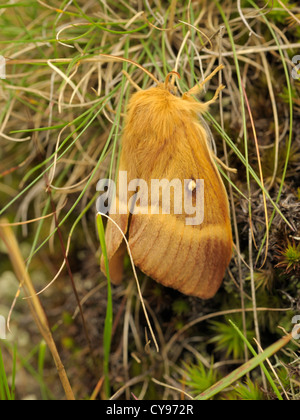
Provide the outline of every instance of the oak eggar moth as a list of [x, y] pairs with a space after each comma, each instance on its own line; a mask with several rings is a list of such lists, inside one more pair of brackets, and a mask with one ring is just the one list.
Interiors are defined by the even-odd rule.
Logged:
[[[127, 188], [132, 180], [144, 180], [148, 188], [148, 193], [140, 194], [138, 201], [132, 202], [133, 191], [130, 191], [124, 202], [117, 189], [115, 198], [116, 214], [109, 214], [127, 237], [134, 262], [144, 273], [165, 286], [176, 289], [185, 294], [205, 299], [212, 298], [219, 289], [232, 256], [232, 248], [233, 244], [227, 192], [215, 163], [213, 153], [208, 142], [207, 133], [200, 123], [198, 114], [206, 111], [209, 105], [215, 101], [224, 86], [219, 87], [213, 99], [206, 103], [197, 102], [193, 95], [223, 66], [220, 66], [202, 83], [180, 97], [176, 95], [174, 86], [167, 77], [166, 82], [146, 90], [141, 90], [133, 94], [129, 102], [123, 134], [119, 171], [127, 172]], [[196, 206], [197, 180], [204, 180], [203, 220], [201, 224], [188, 225], [187, 221], [190, 214], [175, 212], [176, 203], [175, 190], [170, 190], [171, 205], [169, 214], [151, 214], [150, 206], [147, 214], [138, 214], [151, 189], [151, 180], [176, 180], [182, 181], [181, 197], [191, 193], [191, 205]], [[108, 219], [105, 236], [111, 279], [114, 284], [120, 284], [123, 276], [123, 261], [126, 249], [123, 237], [115, 225]], [[157, 204], [162, 210], [162, 190]], [[105, 274], [104, 261], [102, 257], [101, 268]], [[131, 208], [127, 205], [131, 199]], [[190, 180], [188, 184], [183, 180]]]

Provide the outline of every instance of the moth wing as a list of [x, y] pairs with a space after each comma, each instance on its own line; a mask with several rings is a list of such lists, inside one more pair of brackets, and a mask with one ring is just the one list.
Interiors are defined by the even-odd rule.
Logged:
[[[111, 220], [109, 219], [106, 227], [105, 238], [107, 253], [109, 264], [109, 270], [112, 283], [116, 285], [120, 284], [122, 280], [123, 274], [123, 268], [124, 256], [126, 252], [126, 247], [122, 233], [126, 235], [128, 228], [129, 218], [129, 214], [128, 213], [124, 214], [118, 214], [110, 215]], [[106, 276], [105, 262], [102, 254], [101, 261], [101, 270]]]
[[[154, 175], [158, 179], [164, 176], [170, 180], [178, 177], [182, 182], [186, 179], [205, 180], [204, 197], [204, 220], [200, 225], [188, 226], [186, 222], [187, 214], [173, 214], [132, 214], [128, 234], [130, 248], [135, 264], [145, 273], [166, 287], [172, 287], [187, 295], [192, 295], [205, 299], [209, 299], [215, 295], [221, 284], [232, 255], [232, 237], [228, 198], [225, 188], [207, 145], [205, 136], [202, 131], [195, 139], [191, 138], [191, 144], [188, 144], [188, 138], [184, 149], [180, 155], [179, 164], [172, 159], [172, 154], [161, 153], [159, 157], [166, 163], [164, 173]], [[157, 159], [157, 168], [163, 167]], [[204, 140], [199, 145], [199, 138]]]
[[204, 299], [208, 299], [214, 296], [221, 284], [232, 254], [232, 241], [230, 225], [204, 226], [186, 226], [182, 220], [173, 215], [137, 215], [132, 217], [129, 229], [129, 244], [135, 264], [145, 273], [166, 287], [174, 288], [187, 295], [192, 295]]
[[[131, 214], [129, 227], [129, 217], [120, 216], [119, 224], [123, 233], [127, 233], [130, 247], [134, 262], [141, 270], [163, 285], [174, 288], [186, 294], [206, 299], [214, 295], [221, 284], [232, 254], [232, 236], [227, 193], [207, 145], [207, 136], [204, 130], [197, 122], [196, 112], [206, 110], [206, 105], [196, 103], [191, 98], [179, 99], [172, 95], [162, 85], [145, 91], [137, 92], [131, 100], [122, 140], [122, 155], [121, 160], [128, 173], [128, 181], [136, 178], [145, 180], [149, 187], [152, 179], [205, 180], [204, 221], [200, 226], [187, 226], [185, 222], [185, 214], [156, 214]], [[111, 268], [116, 271], [120, 282], [120, 269], [122, 237], [109, 223], [107, 237], [110, 264], [114, 261], [116, 266]]]

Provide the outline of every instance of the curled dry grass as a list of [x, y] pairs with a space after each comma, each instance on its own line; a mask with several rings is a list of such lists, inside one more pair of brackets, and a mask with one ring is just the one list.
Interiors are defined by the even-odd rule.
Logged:
[[[6, 59], [7, 77], [0, 84], [0, 215], [22, 226], [14, 228], [21, 241], [27, 244], [26, 261], [28, 270], [44, 274], [37, 287], [45, 303], [46, 313], [55, 332], [77, 398], [108, 396], [108, 386], [104, 388], [102, 339], [106, 304], [105, 280], [98, 270], [99, 244], [95, 222], [96, 183], [100, 178], [114, 176], [117, 167], [124, 111], [135, 85], [145, 89], [155, 85], [148, 72], [161, 81], [172, 70], [179, 72], [181, 79], [176, 82], [181, 93], [192, 87], [221, 63], [225, 66], [223, 74], [211, 83], [216, 86], [223, 81], [226, 85], [219, 107], [215, 106], [206, 117], [213, 132], [219, 155], [225, 163], [238, 169], [238, 177], [225, 173], [231, 204], [236, 251], [222, 290], [214, 301], [204, 303], [152, 285], [152, 281], [140, 276], [145, 302], [161, 351], [157, 354], [145, 330], [146, 326], [131, 271], [127, 269], [127, 282], [113, 291], [114, 322], [112, 326], [112, 347], [110, 351], [110, 386], [115, 398], [129, 398], [132, 390], [138, 398], [180, 398], [185, 389], [186, 374], [181, 361], [201, 360], [208, 369], [211, 365], [210, 352], [215, 349], [206, 343], [210, 335], [207, 320], [231, 314], [241, 317], [245, 337], [250, 323], [259, 345], [268, 346], [280, 333], [273, 324], [281, 323], [289, 329], [288, 320], [299, 301], [293, 275], [284, 278], [290, 285], [285, 287], [281, 280], [274, 284], [278, 277], [273, 257], [279, 242], [282, 247], [289, 236], [299, 241], [299, 213], [288, 211], [297, 205], [297, 186], [299, 182], [299, 83], [291, 77], [293, 66], [292, 57], [300, 46], [298, 22], [300, 10], [296, 6], [287, 8], [287, 2], [263, 3], [223, 1], [180, 2], [150, 1], [53, 1], [47, 4], [39, 0], [35, 2], [9, 3], [0, 7], [1, 53]], [[295, 349], [291, 347], [278, 355], [274, 369], [284, 366], [288, 379], [284, 398], [295, 399], [299, 392], [299, 384], [291, 372], [297, 360]], [[214, 368], [225, 374], [235, 365], [249, 358], [246, 344], [239, 361], [216, 351]], [[48, 360], [50, 380], [48, 385], [52, 390], [57, 380]], [[259, 382], [268, 397], [268, 384], [262, 371]], [[19, 354], [19, 369], [32, 373]], [[81, 308], [74, 315], [75, 321], [66, 321], [67, 315], [77, 308]], [[2, 254], [1, 271], [10, 270]], [[22, 303], [18, 300], [14, 311], [23, 313]], [[257, 286], [261, 288], [264, 299], [257, 297]], [[13, 311], [11, 324], [18, 328]], [[10, 308], [12, 300], [7, 298], [4, 305]], [[28, 392], [21, 387], [20, 399]], [[286, 301], [278, 288], [284, 289]], [[129, 60], [111, 59], [108, 55]], [[172, 308], [174, 301], [183, 303]], [[210, 97], [209, 86], [204, 96]]]

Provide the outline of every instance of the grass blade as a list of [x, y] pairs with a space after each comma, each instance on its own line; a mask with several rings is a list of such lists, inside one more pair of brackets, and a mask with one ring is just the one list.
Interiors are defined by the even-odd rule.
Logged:
[[293, 337], [291, 334], [285, 336], [267, 348], [264, 352], [259, 354], [244, 364], [222, 379], [214, 385], [207, 390], [202, 393], [195, 398], [197, 400], [208, 400], [226, 388], [230, 386], [242, 377], [265, 361], [268, 357], [269, 358], [290, 342]]
[[[270, 384], [279, 400], [283, 400], [283, 399], [271, 376], [266, 368], [263, 363], [260, 365], [266, 376]], [[230, 323], [238, 333], [242, 339], [246, 344], [248, 348], [255, 357], [257, 356], [257, 354], [255, 350], [249, 341], [243, 334], [233, 321], [229, 320]]]
[[105, 236], [103, 223], [101, 215], [97, 215], [97, 226], [101, 247], [104, 258], [107, 278], [107, 307], [105, 321], [103, 342], [104, 350], [104, 377], [105, 375], [104, 384], [107, 399], [110, 398], [110, 392], [109, 369], [109, 363], [111, 343], [112, 332], [113, 320], [112, 297], [111, 282], [110, 278], [107, 251], [105, 241]]
[[51, 352], [65, 393], [68, 400], [75, 400], [75, 398], [65, 370], [60, 358], [59, 354], [50, 329], [46, 315], [39, 298], [37, 295], [26, 268], [19, 246], [11, 228], [8, 225], [8, 221], [5, 219], [0, 221], [0, 237], [3, 241], [7, 249], [17, 277], [27, 297], [28, 297], [27, 302], [30, 308], [33, 317], [39, 329]]
[[6, 373], [3, 359], [1, 349], [0, 347], [0, 399], [3, 400], [12, 400], [11, 393], [9, 388], [8, 381]]

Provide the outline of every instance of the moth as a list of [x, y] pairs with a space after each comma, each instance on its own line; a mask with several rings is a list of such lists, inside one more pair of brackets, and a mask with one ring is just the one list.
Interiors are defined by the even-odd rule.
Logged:
[[[120, 229], [127, 238], [135, 265], [148, 276], [165, 286], [176, 289], [184, 294], [206, 299], [212, 298], [219, 289], [232, 256], [233, 243], [228, 198], [226, 190], [216, 165], [214, 154], [209, 143], [207, 132], [201, 124], [199, 118], [218, 97], [223, 85], [218, 88], [212, 100], [206, 103], [198, 102], [195, 97], [203, 88], [204, 84], [224, 66], [220, 66], [202, 82], [181, 96], [177, 95], [175, 85], [170, 81], [172, 74], [168, 75], [165, 82], [146, 90], [140, 90], [133, 94], [129, 102], [123, 134], [119, 170], [119, 174], [126, 173], [128, 194], [123, 194], [123, 189], [117, 188], [114, 200], [115, 214], [109, 214], [113, 221], [119, 226], [120, 231], [112, 221], [108, 220], [105, 236], [110, 273], [112, 283], [117, 285], [121, 283], [123, 276], [124, 256], [126, 252], [126, 246]], [[171, 204], [167, 213], [163, 211], [163, 188], [159, 193], [155, 206], [150, 206], [149, 198], [153, 180], [181, 180], [181, 191], [177, 191], [177, 196], [186, 197], [190, 204], [182, 209], [182, 213], [178, 212], [175, 190], [170, 183], [169, 193]], [[201, 223], [189, 223], [192, 208], [196, 211], [200, 204], [203, 211]], [[142, 180], [137, 187], [146, 185], [149, 189], [139, 188], [140, 194], [134, 194], [131, 184], [132, 180]], [[201, 203], [197, 201], [198, 181], [203, 179], [204, 190]], [[105, 264], [102, 256], [101, 269], [105, 275]]]

